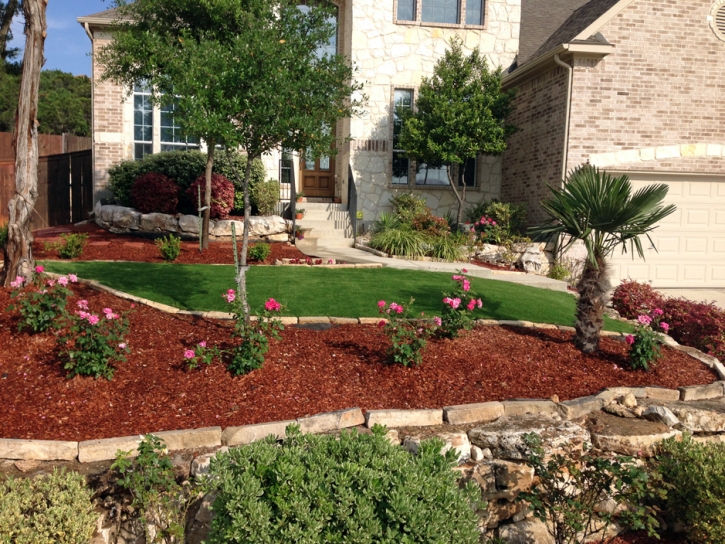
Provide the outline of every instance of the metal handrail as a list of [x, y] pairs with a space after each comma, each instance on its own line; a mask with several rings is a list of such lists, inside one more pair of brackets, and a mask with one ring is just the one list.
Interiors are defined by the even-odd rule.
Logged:
[[351, 165], [348, 165], [348, 211], [352, 225], [354, 242], [357, 243], [357, 199], [358, 197]]

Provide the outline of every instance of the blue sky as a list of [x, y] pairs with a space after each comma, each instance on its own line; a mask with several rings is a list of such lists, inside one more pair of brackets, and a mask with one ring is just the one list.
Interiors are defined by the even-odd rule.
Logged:
[[[49, 0], [47, 10], [48, 33], [45, 44], [45, 52], [46, 62], [43, 69], [58, 69], [78, 75], [91, 75], [90, 46], [90, 41], [83, 28], [76, 20], [79, 16], [87, 15], [111, 8], [111, 0]], [[16, 16], [13, 25], [13, 33], [14, 37], [10, 47], [18, 47], [22, 49], [24, 45], [23, 20], [21, 16]]]

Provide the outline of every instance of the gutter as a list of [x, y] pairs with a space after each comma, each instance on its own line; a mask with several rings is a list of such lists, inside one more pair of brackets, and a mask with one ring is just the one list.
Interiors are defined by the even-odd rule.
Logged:
[[90, 31], [90, 24], [87, 22], [85, 22], [84, 25], [83, 25], [86, 32], [86, 33], [91, 41], [92, 43], [93, 41], [93, 36], [91, 32]]
[[568, 77], [565, 122], [564, 144], [562, 156], [562, 170], [561, 179], [565, 181], [567, 173], [568, 151], [571, 114], [571, 103], [573, 83], [573, 69], [571, 65], [562, 61], [558, 53], [554, 55], [554, 60], [556, 64], [565, 68], [567, 72]]

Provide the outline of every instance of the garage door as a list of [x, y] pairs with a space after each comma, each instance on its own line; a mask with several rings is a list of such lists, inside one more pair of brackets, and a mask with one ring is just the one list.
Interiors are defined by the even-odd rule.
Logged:
[[650, 282], [655, 287], [666, 288], [689, 287], [725, 288], [725, 176], [698, 176], [682, 174], [629, 174], [635, 190], [652, 183], [666, 183], [669, 187], [666, 203], [676, 204], [677, 210], [663, 221], [651, 235], [656, 251], [647, 239], [642, 239], [646, 259], [633, 258], [630, 253], [623, 255], [617, 250], [613, 256], [612, 278], [616, 283], [627, 278]]

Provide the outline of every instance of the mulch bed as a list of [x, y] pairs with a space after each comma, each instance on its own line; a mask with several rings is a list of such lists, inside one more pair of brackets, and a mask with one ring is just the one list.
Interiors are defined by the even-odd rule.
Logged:
[[666, 533], [661, 534], [659, 539], [647, 536], [646, 532], [642, 531], [636, 531], [621, 536], [615, 539], [611, 544], [686, 544], [687, 542], [685, 536], [680, 534]]
[[[74, 261], [115, 260], [156, 263], [164, 262], [153, 239], [138, 236], [113, 234], [92, 223], [78, 226], [57, 227], [34, 232], [35, 240], [33, 246], [34, 257], [39, 260], [58, 259], [57, 252], [53, 250], [46, 251], [45, 243], [60, 241], [60, 234], [70, 232], [84, 232], [90, 235], [82, 256]], [[227, 242], [210, 241], [209, 248], [200, 254], [198, 241], [181, 241], [181, 254], [174, 262], [180, 264], [234, 264], [233, 247], [231, 241]], [[284, 242], [270, 244], [272, 251], [269, 257], [264, 261], [249, 261], [251, 265], [263, 264], [268, 265], [274, 264], [275, 260], [285, 258], [294, 259], [307, 257], [294, 246]], [[241, 249], [241, 236], [237, 241]]]
[[487, 262], [481, 261], [477, 259], [471, 259], [470, 264], [480, 267], [489, 269], [491, 270], [507, 272], [516, 272], [524, 274], [525, 272], [516, 268], [512, 268], [506, 265], [500, 265]]
[[[67, 379], [59, 361], [53, 334], [32, 335], [18, 332], [16, 312], [0, 311], [0, 436], [10, 438], [84, 440], [168, 430], [219, 425], [223, 427], [289, 419], [356, 406], [365, 410], [385, 408], [438, 408], [449, 405], [516, 398], [547, 398], [556, 393], [562, 400], [594, 394], [606, 387], [656, 385], [670, 388], [713, 382], [718, 378], [701, 363], [684, 354], [667, 348], [652, 374], [625, 370], [625, 343], [604, 337], [600, 354], [586, 357], [573, 347], [569, 332], [497, 327], [480, 327], [453, 341], [431, 340], [421, 366], [409, 368], [385, 364], [385, 351], [390, 342], [376, 325], [346, 325], [319, 331], [289, 326], [279, 342], [273, 341], [263, 368], [241, 377], [232, 377], [221, 362], [189, 372], [183, 364], [183, 351], [203, 340], [229, 348], [231, 323], [167, 314], [145, 306], [132, 307], [130, 302], [76, 284], [75, 293], [88, 300], [92, 311], [106, 307], [130, 312], [131, 329], [127, 340], [132, 349], [128, 362], [120, 365], [112, 381], [82, 377]], [[10, 305], [9, 291], [0, 288], [0, 310]]]

